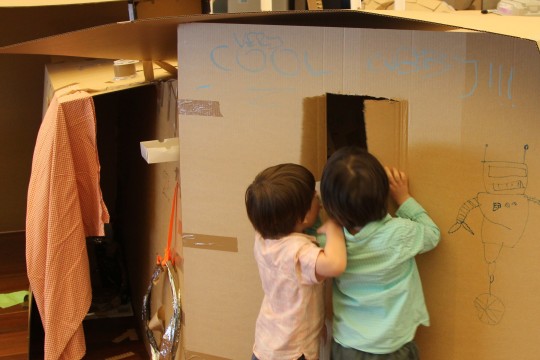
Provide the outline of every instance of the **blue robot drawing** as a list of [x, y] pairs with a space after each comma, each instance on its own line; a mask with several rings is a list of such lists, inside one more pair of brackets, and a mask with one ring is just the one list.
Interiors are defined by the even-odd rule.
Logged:
[[[514, 248], [521, 238], [527, 225], [529, 214], [529, 202], [540, 204], [539, 200], [525, 194], [528, 180], [528, 169], [525, 163], [525, 156], [529, 146], [525, 144], [523, 162], [487, 161], [484, 153], [483, 168], [483, 176], [485, 192], [481, 192], [461, 205], [455, 222], [448, 231], [450, 235], [462, 228], [468, 231], [471, 235], [475, 235], [475, 231], [467, 224], [466, 220], [469, 213], [478, 207], [483, 215], [480, 235], [484, 250], [484, 260], [487, 265], [488, 275], [488, 291], [476, 297], [474, 303], [480, 321], [490, 325], [495, 325], [500, 322], [505, 312], [505, 306], [502, 300], [493, 294], [493, 287], [495, 280], [495, 271], [498, 258], [504, 248]], [[486, 154], [488, 145], [484, 147]]]

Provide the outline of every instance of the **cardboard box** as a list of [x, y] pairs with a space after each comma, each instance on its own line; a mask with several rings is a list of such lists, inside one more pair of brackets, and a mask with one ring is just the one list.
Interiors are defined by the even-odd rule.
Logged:
[[[183, 335], [180, 353], [181, 358], [220, 359], [242, 359], [250, 357], [255, 320], [262, 297], [257, 270], [252, 254], [253, 232], [244, 211], [244, 190], [257, 172], [267, 166], [283, 162], [302, 162], [318, 173], [327, 148], [324, 118], [327, 94], [374, 97], [395, 105], [391, 124], [366, 125], [368, 147], [376, 153], [388, 149], [386, 137], [394, 140], [387, 158], [394, 158], [409, 174], [412, 195], [420, 201], [441, 228], [442, 242], [435, 251], [417, 257], [431, 318], [431, 327], [418, 329], [417, 340], [423, 358], [442, 360], [467, 359], [535, 359], [540, 347], [536, 339], [536, 323], [540, 321], [540, 288], [533, 276], [540, 267], [535, 255], [539, 252], [540, 183], [535, 175], [540, 173], [539, 143], [540, 123], [535, 119], [540, 111], [540, 63], [538, 43], [539, 19], [465, 13], [444, 14], [383, 11], [315, 11], [311, 12], [235, 14], [194, 17], [165, 18], [106, 26], [0, 49], [2, 53], [22, 52], [121, 58], [164, 59], [179, 56], [178, 94], [181, 179], [182, 189], [183, 266], [178, 269], [182, 275]], [[509, 170], [519, 171], [516, 183], [523, 185], [521, 193], [513, 194], [506, 179], [513, 175]], [[474, 233], [462, 229], [452, 232], [459, 210]], [[494, 182], [505, 184], [497, 189], [484, 186]], [[370, 134], [381, 136], [369, 144]]]
[[[107, 312], [93, 313], [85, 319], [85, 326], [94, 319], [135, 315], [136, 320], [140, 318], [143, 298], [148, 286], [157, 254], [162, 255], [167, 244], [167, 234], [172, 198], [178, 173], [178, 155], [174, 162], [149, 165], [141, 155], [140, 142], [152, 139], [165, 139], [177, 136], [176, 79], [160, 67], [154, 66], [154, 81], [146, 81], [142, 73], [142, 64], [137, 64], [135, 77], [114, 81], [113, 60], [93, 59], [72, 61], [49, 64], [45, 66], [45, 86], [42, 103], [45, 110], [54, 92], [69, 85], [92, 94], [96, 117], [96, 135], [100, 166], [100, 182], [102, 193], [110, 215], [110, 223], [107, 227], [108, 241], [120, 245], [114, 258], [123, 265], [121, 271], [109, 266], [109, 273], [100, 273], [107, 279], [123, 279], [125, 287], [122, 296], [122, 306], [116, 304]], [[43, 357], [43, 335], [38, 311], [36, 307], [30, 314], [29, 342], [31, 358]], [[164, 295], [163, 291], [159, 292], [166, 284], [160, 283], [155, 286], [157, 294]], [[98, 283], [92, 283], [93, 290], [101, 290]], [[93, 276], [98, 269], [92, 265]], [[145, 333], [141, 324], [140, 334]]]
[[[540, 88], [540, 61], [537, 42], [494, 33], [510, 34], [509, 23], [519, 19], [451, 15], [445, 16], [412, 14], [421, 22], [397, 20], [395, 29], [355, 28], [307, 26], [220, 24], [182, 24], [179, 28], [179, 99], [214, 101], [220, 115], [180, 112], [183, 233], [212, 235], [216, 244], [221, 236], [236, 239], [238, 252], [223, 252], [184, 246], [184, 270], [185, 350], [226, 359], [248, 358], [255, 321], [262, 296], [252, 253], [253, 231], [245, 215], [244, 191], [259, 170], [279, 162], [300, 162], [314, 164], [304, 159], [325, 150], [327, 145], [313, 128], [320, 112], [306, 101], [329, 93], [372, 96], [408, 102], [408, 120], [400, 132], [407, 140], [404, 167], [409, 174], [412, 194], [422, 203], [442, 230], [442, 242], [435, 251], [418, 257], [432, 325], [418, 330], [417, 341], [424, 359], [534, 359], [539, 348], [532, 335], [540, 313], [536, 307], [540, 294], [525, 274], [540, 269], [535, 256], [526, 255], [539, 252], [537, 218], [540, 214], [537, 200], [530, 200], [521, 213], [507, 213], [500, 226], [520, 224], [504, 236], [502, 228], [486, 233], [492, 219], [484, 205], [471, 209], [466, 221], [473, 226], [475, 236], [464, 230], [449, 234], [462, 205], [486, 192], [493, 202], [511, 198], [510, 191], [499, 194], [483, 185], [483, 161], [507, 161], [515, 165], [524, 161], [524, 144], [529, 146], [526, 158], [529, 174], [526, 194], [538, 198], [540, 186], [532, 174], [540, 172], [538, 137], [540, 126], [535, 119], [540, 109], [536, 101]], [[367, 128], [368, 134], [385, 134], [368, 147], [377, 154], [393, 135], [380, 121], [377, 128]], [[417, 27], [459, 24], [464, 28], [487, 26], [488, 33], [456, 29], [452, 31], [423, 31]], [[515, 245], [489, 245], [516, 237], [521, 239]], [[497, 258], [484, 255], [484, 248], [501, 250]], [[497, 264], [490, 281], [488, 260]], [[378, 14], [373, 19], [391, 22]], [[392, 153], [403, 154], [398, 146]]]

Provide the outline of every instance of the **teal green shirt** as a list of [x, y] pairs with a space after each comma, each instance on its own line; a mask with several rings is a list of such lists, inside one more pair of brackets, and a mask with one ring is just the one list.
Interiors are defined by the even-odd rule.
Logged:
[[333, 338], [343, 346], [377, 354], [387, 354], [395, 351], [415, 337], [416, 328], [421, 325], [429, 326], [429, 317], [424, 298], [421, 281], [415, 260], [415, 255], [431, 250], [437, 245], [440, 239], [440, 231], [424, 209], [412, 198], [410, 198], [397, 209], [395, 218], [388, 215], [380, 221], [372, 222], [363, 227], [355, 236], [345, 230], [348, 263], [345, 272], [334, 280], [333, 291]]

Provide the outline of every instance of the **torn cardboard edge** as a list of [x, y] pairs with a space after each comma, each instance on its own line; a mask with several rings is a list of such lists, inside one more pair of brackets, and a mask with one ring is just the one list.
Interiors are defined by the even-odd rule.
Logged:
[[202, 234], [186, 233], [182, 235], [183, 245], [184, 248], [192, 248], [204, 250], [214, 250], [232, 252], [238, 252], [238, 242], [237, 238], [233, 237], [218, 236]]
[[1, 47], [0, 54], [27, 54], [56, 55], [111, 59], [125, 58], [146, 61], [167, 61], [177, 59], [177, 27], [181, 24], [200, 22], [222, 22], [240, 24], [311, 26], [335, 26], [351, 28], [370, 28], [399, 30], [442, 31], [470, 30], [503, 35], [534, 41], [539, 48], [540, 36], [537, 30], [539, 22], [538, 18], [513, 16], [503, 17], [499, 16], [473, 15], [469, 12], [440, 13], [386, 10], [322, 10], [318, 11], [300, 10], [292, 12], [284, 11], [231, 14], [192, 15], [150, 18], [133, 21], [109, 24], [47, 37]]

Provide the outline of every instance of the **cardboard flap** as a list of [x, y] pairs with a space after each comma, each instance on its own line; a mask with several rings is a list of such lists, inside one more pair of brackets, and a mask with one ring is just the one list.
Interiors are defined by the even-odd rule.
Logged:
[[[391, 17], [405, 17], [411, 20], [434, 22], [467, 30], [472, 30], [510, 36], [525, 39], [532, 40], [538, 43], [540, 42], [540, 34], [538, 31], [540, 24], [540, 18], [532, 16], [531, 17], [523, 16], [502, 16], [495, 14], [482, 14], [478, 11], [462, 11], [450, 13], [433, 13], [421, 11], [408, 11], [404, 12], [396, 11], [385, 11], [384, 14]], [[369, 11], [376, 12], [380, 13], [380, 11]]]
[[449, 31], [462, 29], [470, 29], [497, 33], [500, 29], [502, 34], [527, 38], [534, 33], [534, 28], [538, 23], [538, 19], [511, 19], [507, 17], [476, 16], [419, 12], [373, 11], [324, 10], [322, 11], [267, 12], [250, 13], [177, 16], [143, 19], [131, 22], [113, 23], [6, 46], [0, 48], [0, 54], [31, 54], [54, 55], [115, 59], [121, 58], [143, 60], [167, 60], [176, 59], [176, 29], [179, 24], [194, 22], [215, 22], [315, 26], [390, 29], [407, 29], [429, 31]]
[[85, 29], [25, 42], [1, 48], [0, 53], [55, 55], [96, 58], [113, 59], [162, 60], [167, 61], [176, 59], [176, 28], [179, 21], [175, 18], [160, 18], [162, 19], [143, 20], [110, 24]]
[[349, 10], [323, 10], [317, 11], [274, 12], [177, 16], [145, 19], [135, 21], [109, 24], [21, 43], [0, 48], [0, 53], [13, 54], [30, 54], [55, 55], [115, 59], [122, 58], [144, 60], [167, 60], [176, 59], [176, 29], [179, 24], [194, 22], [214, 22], [315, 26], [388, 29], [405, 29], [429, 31], [451, 31], [460, 29], [482, 31], [538, 41], [540, 37], [537, 30], [540, 20], [532, 17], [503, 17], [491, 14], [482, 15], [478, 12], [436, 13], [413, 11], [404, 12], [387, 10], [353, 11]]

